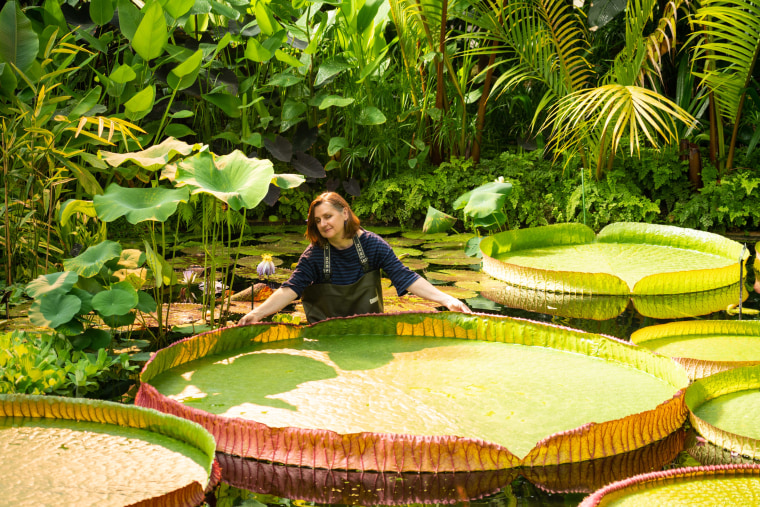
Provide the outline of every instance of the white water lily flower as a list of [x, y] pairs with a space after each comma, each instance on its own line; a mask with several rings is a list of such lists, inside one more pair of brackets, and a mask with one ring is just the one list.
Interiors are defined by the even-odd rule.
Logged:
[[503, 176], [499, 176], [498, 178], [494, 180], [495, 182], [500, 183], [504, 183], [504, 178]]
[[257, 273], [259, 277], [268, 277], [274, 274], [275, 270], [275, 266], [272, 259], [272, 255], [266, 254], [262, 254], [262, 260], [257, 266]]

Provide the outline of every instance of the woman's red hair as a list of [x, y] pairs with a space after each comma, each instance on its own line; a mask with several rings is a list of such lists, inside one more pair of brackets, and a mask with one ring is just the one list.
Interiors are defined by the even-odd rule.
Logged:
[[312, 201], [309, 208], [307, 220], [307, 229], [305, 235], [313, 245], [324, 246], [326, 241], [319, 232], [315, 219], [315, 208], [324, 203], [333, 206], [337, 211], [342, 212], [345, 208], [349, 214], [344, 226], [344, 238], [353, 238], [360, 229], [360, 220], [354, 213], [345, 199], [335, 192], [325, 192]]

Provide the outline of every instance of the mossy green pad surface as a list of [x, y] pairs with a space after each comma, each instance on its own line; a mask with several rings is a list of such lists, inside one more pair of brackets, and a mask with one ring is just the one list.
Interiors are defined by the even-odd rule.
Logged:
[[642, 371], [593, 357], [548, 348], [505, 343], [445, 338], [370, 336], [321, 336], [311, 339], [307, 337], [252, 347], [196, 360], [160, 374], [150, 381], [161, 393], [192, 407], [216, 414], [254, 420], [272, 427], [291, 427], [332, 430], [342, 434], [368, 432], [430, 436], [449, 435], [476, 438], [506, 446], [519, 457], [528, 453], [542, 438], [592, 422], [603, 422], [650, 410], [674, 395], [677, 388]]
[[630, 488], [623, 490], [625, 496], [620, 497], [615, 493], [608, 494], [599, 505], [621, 507], [644, 507], [659, 506], [684, 507], [747, 506], [760, 504], [760, 477], [754, 476], [740, 477], [713, 477], [689, 478], [674, 482], [672, 479], [646, 483], [646, 489], [634, 491]]
[[683, 357], [713, 361], [760, 361], [760, 336], [710, 335], [688, 335], [663, 338], [647, 341], [643, 345], [655, 352], [672, 357]]

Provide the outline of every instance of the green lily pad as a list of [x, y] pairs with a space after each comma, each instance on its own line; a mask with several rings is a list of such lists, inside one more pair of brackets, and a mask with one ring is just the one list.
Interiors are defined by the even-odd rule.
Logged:
[[446, 232], [432, 233], [426, 233], [419, 231], [407, 231], [402, 233], [401, 236], [405, 238], [414, 239], [422, 239], [426, 241], [441, 241], [450, 236]]
[[652, 506], [656, 505], [710, 507], [717, 505], [726, 506], [743, 506], [760, 494], [760, 465], [726, 465], [724, 466], [692, 467], [678, 468], [639, 475], [607, 485], [585, 499], [578, 507], [591, 507], [612, 505], [624, 507], [631, 506]]
[[449, 266], [480, 266], [481, 262], [479, 258], [468, 257], [462, 249], [436, 249], [434, 250], [428, 250], [423, 253], [423, 257], [434, 264]]
[[444, 282], [458, 282], [462, 281], [479, 282], [483, 282], [492, 278], [480, 271], [451, 269], [445, 269], [443, 270], [439, 270], [429, 271], [425, 273], [426, 279]]
[[429, 266], [429, 262], [421, 259], [417, 259], [412, 257], [405, 257], [402, 261], [403, 264], [410, 269], [416, 271], [424, 270]]
[[[483, 256], [483, 269], [492, 276], [512, 284], [556, 292], [570, 292], [617, 295], [628, 294], [645, 295], [686, 293], [710, 290], [738, 282], [738, 260], [743, 252], [740, 244], [715, 234], [669, 226], [631, 223], [616, 223], [606, 227], [596, 236], [590, 228], [580, 224], [559, 224], [536, 228], [503, 232], [483, 239], [480, 246]], [[750, 255], [744, 251], [743, 263]]]
[[388, 243], [393, 247], [415, 247], [426, 243], [423, 239], [415, 239], [400, 237], [391, 237], [389, 238], [385, 238]]
[[[555, 464], [599, 458], [634, 449], [664, 437], [678, 429], [686, 418], [681, 394], [689, 379], [670, 359], [599, 335], [515, 319], [444, 312], [356, 317], [330, 320], [306, 327], [264, 324], [230, 328], [196, 336], [161, 350], [143, 370], [136, 404], [172, 411], [201, 423], [215, 434], [220, 451], [297, 465], [323, 468], [410, 471], [478, 470]], [[293, 444], [283, 447], [275, 433]], [[235, 430], [223, 423], [234, 417]], [[255, 438], [256, 446], [240, 445]]]
[[210, 434], [197, 425], [176, 417], [133, 406], [102, 401], [48, 396], [0, 395], [0, 471], [3, 477], [3, 502], [9, 505], [161, 505], [192, 506], [203, 502], [205, 489], [212, 483], [212, 465], [214, 457], [214, 441]]
[[704, 377], [733, 367], [760, 364], [760, 321], [708, 320], [681, 321], [643, 328], [632, 333], [631, 342], [663, 355], [671, 357], [685, 368], [693, 379]]
[[413, 257], [417, 257], [422, 256], [423, 252], [421, 250], [413, 248], [393, 246], [392, 248], [395, 254], [400, 257], [404, 255]]
[[685, 400], [690, 412], [690, 421], [697, 432], [709, 441], [726, 449], [754, 459], [760, 458], [760, 427], [756, 422], [756, 415], [760, 409], [760, 366], [756, 365], [729, 369], [695, 381], [688, 387]]
[[399, 233], [403, 230], [402, 228], [393, 226], [373, 225], [365, 225], [361, 226], [367, 230], [381, 236], [385, 236]]
[[97, 274], [109, 261], [120, 258], [122, 250], [121, 244], [110, 240], [106, 240], [98, 244], [90, 247], [76, 257], [64, 260], [63, 264], [66, 271], [72, 271], [84, 278], [89, 278]]

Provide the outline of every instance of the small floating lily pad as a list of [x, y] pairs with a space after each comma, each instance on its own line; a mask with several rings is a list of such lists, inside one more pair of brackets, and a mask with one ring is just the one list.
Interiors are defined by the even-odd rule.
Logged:
[[642, 447], [677, 430], [686, 418], [681, 394], [689, 379], [670, 359], [610, 338], [561, 327], [508, 318], [445, 312], [435, 313], [368, 316], [327, 320], [308, 327], [263, 324], [223, 329], [186, 339], [158, 352], [143, 370], [136, 403], [196, 420], [215, 434], [219, 451], [294, 465], [338, 469], [412, 471], [463, 471], [557, 464], [600, 458]]
[[424, 260], [411, 257], [406, 257], [401, 261], [405, 266], [414, 271], [418, 271], [426, 269], [430, 263]]
[[423, 257], [428, 260], [433, 264], [449, 266], [457, 266], [480, 265], [480, 259], [473, 257], [468, 257], [462, 249], [436, 249], [434, 250], [428, 250], [424, 252]]
[[631, 336], [631, 342], [663, 355], [670, 356], [688, 371], [690, 378], [696, 379], [735, 367], [760, 364], [760, 321], [710, 320], [682, 321], [647, 327], [635, 331]]
[[636, 476], [607, 485], [586, 498], [578, 507], [627, 506], [681, 506], [685, 507], [742, 506], [753, 504], [760, 494], [760, 465], [726, 465], [724, 466], [688, 467], [648, 473]]
[[393, 247], [413, 247], [421, 245], [425, 243], [425, 239], [415, 239], [400, 237], [392, 237], [384, 239]]
[[422, 255], [422, 251], [418, 249], [407, 247], [392, 246], [392, 248], [396, 256], [405, 256], [403, 255], [414, 257], [418, 257]]
[[205, 491], [212, 481], [212, 464], [214, 457], [214, 441], [210, 434], [198, 425], [182, 419], [137, 407], [103, 401], [46, 396], [0, 395], [0, 483], [3, 493], [2, 502], [8, 505], [96, 505], [100, 506], [147, 505], [197, 505], [203, 501]]
[[494, 277], [514, 285], [555, 292], [620, 295], [630, 294], [643, 295], [689, 293], [714, 289], [738, 282], [738, 258], [746, 261], [749, 255], [739, 243], [718, 235], [700, 231], [669, 226], [633, 223], [618, 223], [607, 226], [597, 235], [584, 224], [567, 223], [541, 227], [503, 232], [483, 239], [480, 245], [483, 256], [483, 270]]

